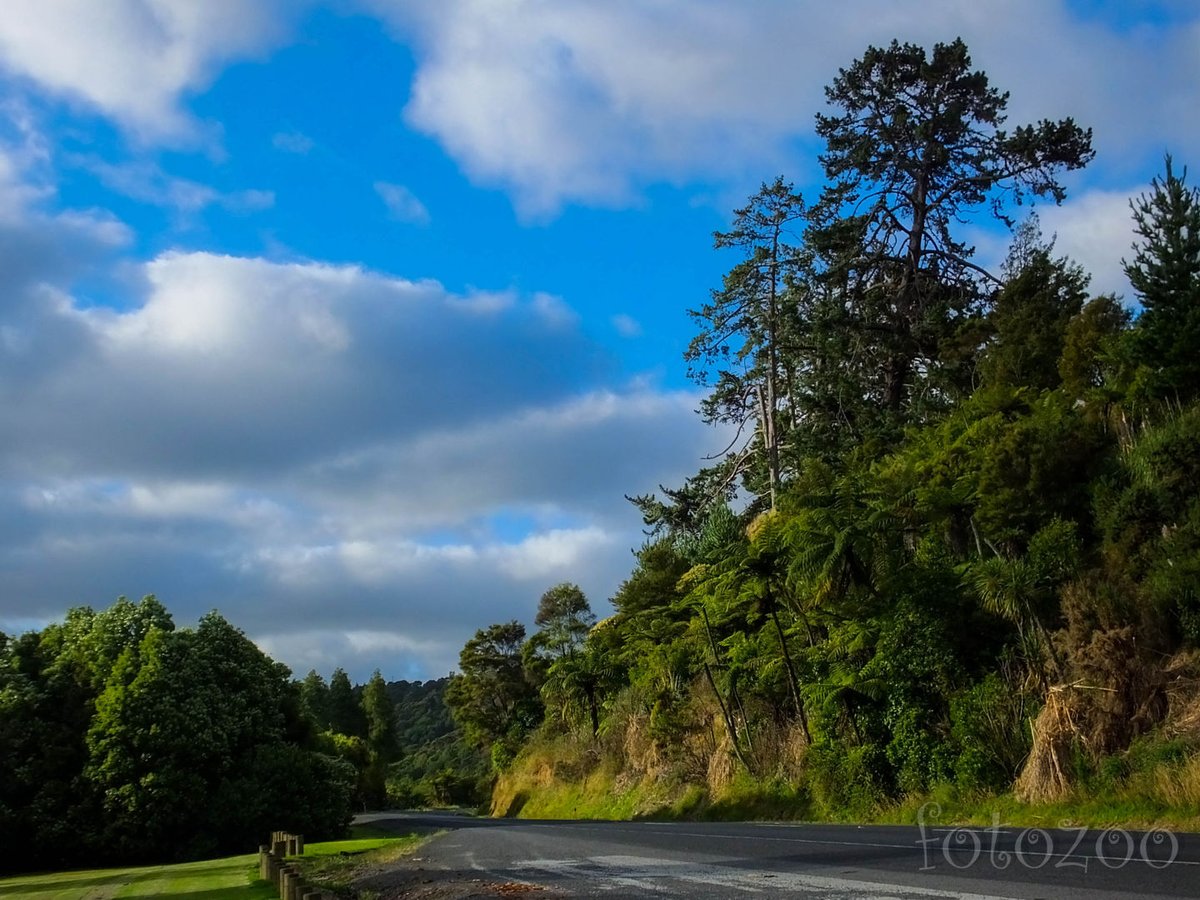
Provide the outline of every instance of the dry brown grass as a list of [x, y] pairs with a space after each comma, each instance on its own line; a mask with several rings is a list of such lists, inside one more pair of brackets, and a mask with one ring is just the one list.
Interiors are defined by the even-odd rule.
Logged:
[[1156, 797], [1171, 807], [1178, 809], [1200, 809], [1200, 755], [1196, 755], [1180, 766], [1159, 768], [1155, 773], [1153, 789]]
[[733, 752], [733, 747], [726, 736], [710, 756], [708, 762], [705, 780], [710, 794], [715, 796], [732, 782], [739, 769], [739, 765]]
[[1200, 739], [1200, 652], [1179, 653], [1170, 660], [1165, 669], [1166, 692], [1169, 706], [1165, 729], [1171, 736]]
[[1064, 687], [1052, 688], [1045, 705], [1033, 725], [1033, 745], [1028, 759], [1014, 787], [1017, 798], [1023, 803], [1046, 803], [1061, 800], [1071, 792], [1067, 766], [1072, 747], [1079, 735], [1075, 712], [1072, 706], [1072, 689]]

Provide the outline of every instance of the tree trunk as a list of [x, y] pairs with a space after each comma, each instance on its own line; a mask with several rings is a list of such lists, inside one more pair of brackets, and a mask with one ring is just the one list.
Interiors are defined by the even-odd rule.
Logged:
[[595, 686], [588, 684], [586, 691], [592, 728], [592, 735], [594, 739], [598, 735], [599, 725], [598, 707], [596, 700], [596, 691]]
[[717, 686], [710, 667], [706, 660], [702, 666], [719, 706], [729, 734], [735, 755], [739, 761], [748, 772], [753, 772], [742, 751], [738, 741], [736, 728], [726, 704]]
[[792, 696], [806, 742], [811, 746], [812, 740], [804, 704], [799, 692], [798, 679], [789, 651], [785, 634], [780, 623], [774, 604], [771, 604], [770, 616], [776, 628], [780, 643], [786, 670], [789, 677], [789, 684]]

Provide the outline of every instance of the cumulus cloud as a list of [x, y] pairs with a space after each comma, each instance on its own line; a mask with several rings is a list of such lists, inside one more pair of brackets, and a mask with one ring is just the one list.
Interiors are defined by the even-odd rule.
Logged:
[[1041, 214], [1043, 231], [1047, 236], [1056, 235], [1055, 252], [1066, 256], [1081, 264], [1092, 277], [1090, 289], [1093, 294], [1111, 293], [1123, 297], [1128, 306], [1137, 302], [1123, 269], [1122, 259], [1132, 258], [1131, 246], [1136, 238], [1129, 199], [1149, 189], [1149, 185], [1132, 187], [1123, 191], [1091, 191], [1069, 201], [1062, 206], [1046, 208]]
[[812, 160], [812, 115], [823, 107], [822, 87], [870, 43], [883, 44], [895, 38], [928, 44], [962, 35], [997, 85], [1012, 92], [1012, 121], [1071, 115], [1094, 128], [1106, 165], [1129, 168], [1146, 162], [1145, 134], [1162, 135], [1179, 147], [1200, 141], [1200, 122], [1189, 112], [1200, 103], [1200, 20], [1193, 9], [1188, 27], [1122, 29], [1101, 17], [1082, 18], [1066, 2], [949, 0], [854, 0], [839, 4], [675, 0], [654, 4], [623, 0], [598, 4], [580, 0], [531, 0], [502, 4], [473, 0], [417, 5], [384, 0], [368, 3], [391, 23], [400, 39], [414, 43], [418, 62], [406, 115], [412, 125], [436, 137], [476, 181], [506, 187], [526, 216], [547, 216], [571, 201], [613, 206], [633, 202], [639, 187], [656, 180], [683, 184], [695, 178], [760, 179], [763, 173], [786, 169], [803, 183], [811, 173], [796, 151]]
[[402, 185], [381, 181], [376, 181], [373, 188], [383, 201], [391, 217], [395, 220], [420, 225], [428, 225], [431, 219], [428, 210], [419, 198], [408, 188]]
[[196, 124], [180, 106], [180, 96], [206, 85], [225, 62], [257, 55], [282, 40], [289, 21], [304, 4], [289, 4], [276, 0], [248, 3], [232, 0], [103, 0], [8, 0], [0, 17], [0, 66], [62, 97], [108, 115], [147, 140], [189, 141], [199, 136]]
[[[120, 310], [83, 306], [51, 275], [47, 253], [18, 288], [22, 301], [0, 307], [0, 327], [24, 340], [0, 340], [0, 428], [11, 437], [0, 451], [0, 561], [8, 597], [1, 626], [56, 616], [75, 603], [105, 604], [118, 594], [158, 593], [184, 622], [215, 606], [298, 669], [326, 663], [352, 646], [361, 677], [401, 653], [425, 675], [447, 671], [469, 631], [494, 619], [531, 615], [541, 590], [560, 580], [579, 581], [600, 603], [629, 569], [629, 549], [641, 540], [636, 515], [621, 496], [682, 478], [713, 443], [692, 412], [696, 397], [641, 385], [604, 387], [605, 356], [582, 335], [577, 318], [561, 298], [537, 294], [452, 294], [435, 282], [405, 280], [346, 266], [179, 252], [160, 255], [140, 268], [141, 293]], [[59, 241], [79, 240], [69, 224], [46, 217], [43, 228]]]
[[[558, 580], [577, 580], [600, 605], [627, 572], [641, 523], [621, 495], [680, 480], [713, 443], [694, 415], [695, 396], [610, 382], [608, 355], [584, 336], [579, 317], [561, 296], [508, 290], [453, 293], [434, 281], [402, 279], [347, 266], [172, 251], [136, 265], [120, 256], [132, 237], [126, 225], [102, 212], [57, 209], [45, 143], [35, 129], [11, 124], [0, 137], [0, 264], [7, 274], [0, 307], [0, 561], [6, 588], [0, 630], [39, 627], [75, 604], [108, 605], [117, 594], [158, 593], [183, 623], [215, 607], [300, 672], [350, 661], [359, 679], [379, 665], [392, 676], [424, 677], [448, 672], [469, 632], [496, 619], [531, 618], [540, 592]], [[122, 303], [96, 307], [74, 296], [75, 282], [121, 268]]]

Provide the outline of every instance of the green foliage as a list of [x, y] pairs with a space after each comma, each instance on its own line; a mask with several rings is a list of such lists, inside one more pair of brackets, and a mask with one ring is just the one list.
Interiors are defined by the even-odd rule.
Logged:
[[321, 675], [312, 669], [300, 684], [300, 700], [302, 711], [316, 730], [325, 731], [331, 727], [330, 714], [330, 688]]
[[743, 257], [723, 278], [722, 288], [713, 291], [711, 302], [688, 312], [701, 328], [685, 353], [690, 375], [702, 385], [712, 385], [712, 391], [702, 402], [700, 411], [706, 422], [735, 425], [739, 431], [721, 468], [726, 484], [745, 473], [752, 491], [769, 495], [772, 507], [783, 472], [781, 446], [798, 425], [796, 406], [783, 404], [788, 385], [800, 376], [798, 357], [783, 351], [803, 337], [804, 282], [809, 265], [806, 252], [797, 244], [807, 212], [802, 196], [781, 177], [770, 184], [764, 183], [745, 207], [735, 210], [732, 230], [713, 235], [716, 249], [736, 249]]
[[446, 702], [468, 740], [485, 749], [490, 748], [494, 765], [501, 770], [513, 756], [520, 742], [541, 720], [542, 708], [536, 688], [526, 678], [522, 655], [525, 638], [525, 627], [515, 620], [479, 630], [466, 644], [460, 655], [461, 672], [451, 678], [445, 694]]
[[988, 320], [995, 334], [980, 367], [984, 383], [1047, 390], [1057, 387], [1061, 379], [1058, 362], [1063, 355], [1068, 325], [1083, 307], [1088, 279], [1080, 267], [1064, 259], [1052, 259], [1050, 245], [1042, 244], [1036, 218], [1031, 218], [1019, 230], [1007, 263], [1008, 277], [996, 300]]
[[1176, 176], [1170, 154], [1165, 159], [1165, 177], [1153, 179], [1151, 191], [1131, 202], [1138, 241], [1132, 262], [1125, 262], [1125, 271], [1141, 303], [1142, 311], [1135, 322], [1134, 339], [1135, 359], [1146, 371], [1145, 384], [1150, 395], [1184, 401], [1200, 396], [1200, 355], [1195, 351], [1200, 344], [1200, 189], [1186, 187], [1186, 168]]
[[360, 692], [354, 689], [346, 672], [340, 667], [333, 671], [330, 681], [327, 702], [329, 728], [336, 733], [361, 737], [366, 737], [366, 721], [361, 704]]
[[575, 584], [563, 583], [552, 587], [540, 597], [535, 623], [539, 630], [536, 636], [538, 648], [543, 648], [552, 658], [560, 658], [574, 653], [584, 641], [589, 630], [595, 623], [595, 616], [583, 591]]
[[1029, 722], [1035, 712], [1031, 698], [990, 671], [983, 679], [952, 698], [950, 707], [952, 749], [958, 753], [954, 763], [954, 780], [965, 791], [974, 793], [1004, 790], [1012, 784], [1028, 754], [1030, 746]]
[[887, 779], [887, 766], [884, 752], [875, 745], [848, 747], [834, 743], [819, 743], [810, 748], [806, 762], [809, 788], [817, 808], [826, 816], [833, 818], [851, 817], [861, 820], [870, 817], [888, 797], [883, 786]]
[[366, 746], [369, 754], [367, 767], [364, 773], [364, 801], [375, 808], [385, 803], [388, 765], [395, 757], [399, 751], [395, 718], [396, 710], [388, 694], [385, 682], [379, 670], [375, 671], [362, 691], [361, 704], [366, 725]]
[[1119, 399], [1129, 365], [1126, 355], [1126, 338], [1131, 315], [1113, 296], [1103, 296], [1087, 302], [1081, 311], [1071, 319], [1066, 328], [1062, 355], [1058, 364], [1063, 392], [1074, 400], [1099, 400], [1108, 404]]
[[[1107, 755], [1161, 726], [1170, 709], [1167, 684], [1200, 643], [1200, 386], [1200, 311], [1196, 298], [1200, 205], [1172, 168], [1133, 206], [1140, 242], [1128, 271], [1145, 307], [1135, 322], [1114, 297], [1087, 298], [1088, 275], [1042, 240], [1035, 217], [1022, 224], [999, 275], [981, 269], [960, 226], [986, 204], [1005, 222], [1024, 198], [1064, 199], [1060, 175], [1091, 160], [1090, 133], [1069, 120], [1005, 129], [1006, 101], [957, 41], [926, 50], [906, 43], [871, 49], [839, 73], [827, 90], [831, 111], [818, 117], [827, 185], [813, 208], [782, 178], [761, 186], [715, 242], [740, 254], [711, 300], [691, 313], [700, 330], [685, 354], [690, 373], [707, 389], [700, 415], [732, 428], [728, 455], [673, 490], [634, 498], [652, 535], [612, 600], [616, 614], [590, 629], [561, 611], [586, 609], [579, 589], [562, 584], [543, 597], [538, 634], [526, 643], [520, 623], [491, 626], [470, 640], [446, 696], [470, 741], [492, 753], [498, 810], [564, 814], [641, 808], [650, 784], [671, 787], [652, 813], [697, 815], [769, 806], [785, 792], [796, 809], [832, 818], [874, 816], [932, 794], [954, 802], [1010, 788], [1028, 761], [1026, 784], [1056, 766], [1078, 785], [1097, 784]], [[1178, 806], [1200, 795], [1200, 763], [1172, 761], [1121, 783]], [[1032, 747], [1033, 717], [1046, 700], [1047, 716]], [[608, 797], [617, 783], [633, 785], [625, 796]]]
[[107, 611], [73, 610], [62, 623], [7, 643], [0, 655], [0, 835], [8, 848], [22, 851], [7, 864], [25, 866], [74, 865], [93, 860], [178, 859], [254, 846], [285, 816], [296, 831], [333, 834], [345, 827], [351, 811], [346, 769], [312, 751], [297, 692], [286, 671], [216, 613], [205, 616], [194, 629], [176, 630], [163, 606], [151, 597], [135, 604], [122, 599]]
[[1064, 199], [1057, 173], [1083, 166], [1092, 158], [1091, 134], [1068, 119], [1003, 131], [1007, 96], [991, 86], [985, 73], [973, 70], [966, 46], [960, 40], [926, 49], [910, 44], [873, 47], [837, 75], [825, 91], [834, 113], [817, 115], [816, 131], [827, 143], [821, 160], [828, 182], [806, 239], [818, 257], [821, 280], [839, 313], [830, 321], [847, 335], [839, 365], [852, 369], [856, 405], [842, 410], [853, 432], [863, 437], [893, 439], [902, 425], [925, 420], [972, 382], [959, 345], [981, 311], [981, 282], [995, 281], [972, 261], [974, 249], [955, 231], [970, 210], [990, 201], [994, 212], [1003, 219], [1007, 203], [1030, 195]]
[[1197, 579], [1200, 575], [1200, 408], [1191, 407], [1142, 432], [1097, 496], [1097, 517], [1103, 536], [1102, 550], [1107, 570], [1141, 581], [1145, 615], [1165, 619], [1171, 631], [1191, 646], [1198, 645], [1197, 614]]
[[[201, 619], [197, 629], [172, 632], [151, 628], [136, 647], [122, 652], [96, 705], [96, 714], [88, 734], [90, 761], [86, 775], [103, 793], [107, 843], [125, 855], [182, 858], [244, 845], [270, 827], [271, 807], [280, 800], [277, 794], [254, 795], [271, 786], [243, 780], [246, 771], [260, 771], [259, 752], [286, 746], [289, 682], [286, 670], [266, 657], [242, 634], [213, 612]], [[344, 785], [319, 776], [326, 769], [311, 769], [319, 794], [344, 791]], [[342, 803], [343, 826], [349, 805]], [[286, 782], [275, 786], [290, 790]]]

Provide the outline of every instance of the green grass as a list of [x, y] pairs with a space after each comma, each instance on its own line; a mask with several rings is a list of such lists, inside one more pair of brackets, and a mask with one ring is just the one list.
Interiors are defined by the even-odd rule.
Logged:
[[[213, 860], [150, 867], [62, 872], [0, 879], [0, 898], [20, 898], [24, 900], [111, 900], [141, 897], [182, 897], [189, 900], [271, 900], [277, 896], [271, 885], [258, 879], [258, 855], [252, 854]], [[402, 835], [369, 826], [353, 826], [349, 840], [309, 844], [299, 861], [308, 876], [329, 886], [345, 888], [359, 865], [386, 862], [420, 845], [427, 838], [415, 835]]]
[[0, 879], [0, 898], [10, 897], [37, 900], [104, 900], [132, 897], [184, 897], [190, 900], [265, 900], [277, 896], [270, 885], [257, 879], [257, 854], [173, 865], [120, 869], [75, 871]]
[[305, 878], [327, 889], [346, 892], [362, 868], [390, 862], [415, 849], [428, 840], [430, 836], [413, 834], [399, 835], [394, 832], [368, 826], [353, 826], [349, 840], [316, 843], [306, 845], [304, 856], [290, 859], [299, 865]]

